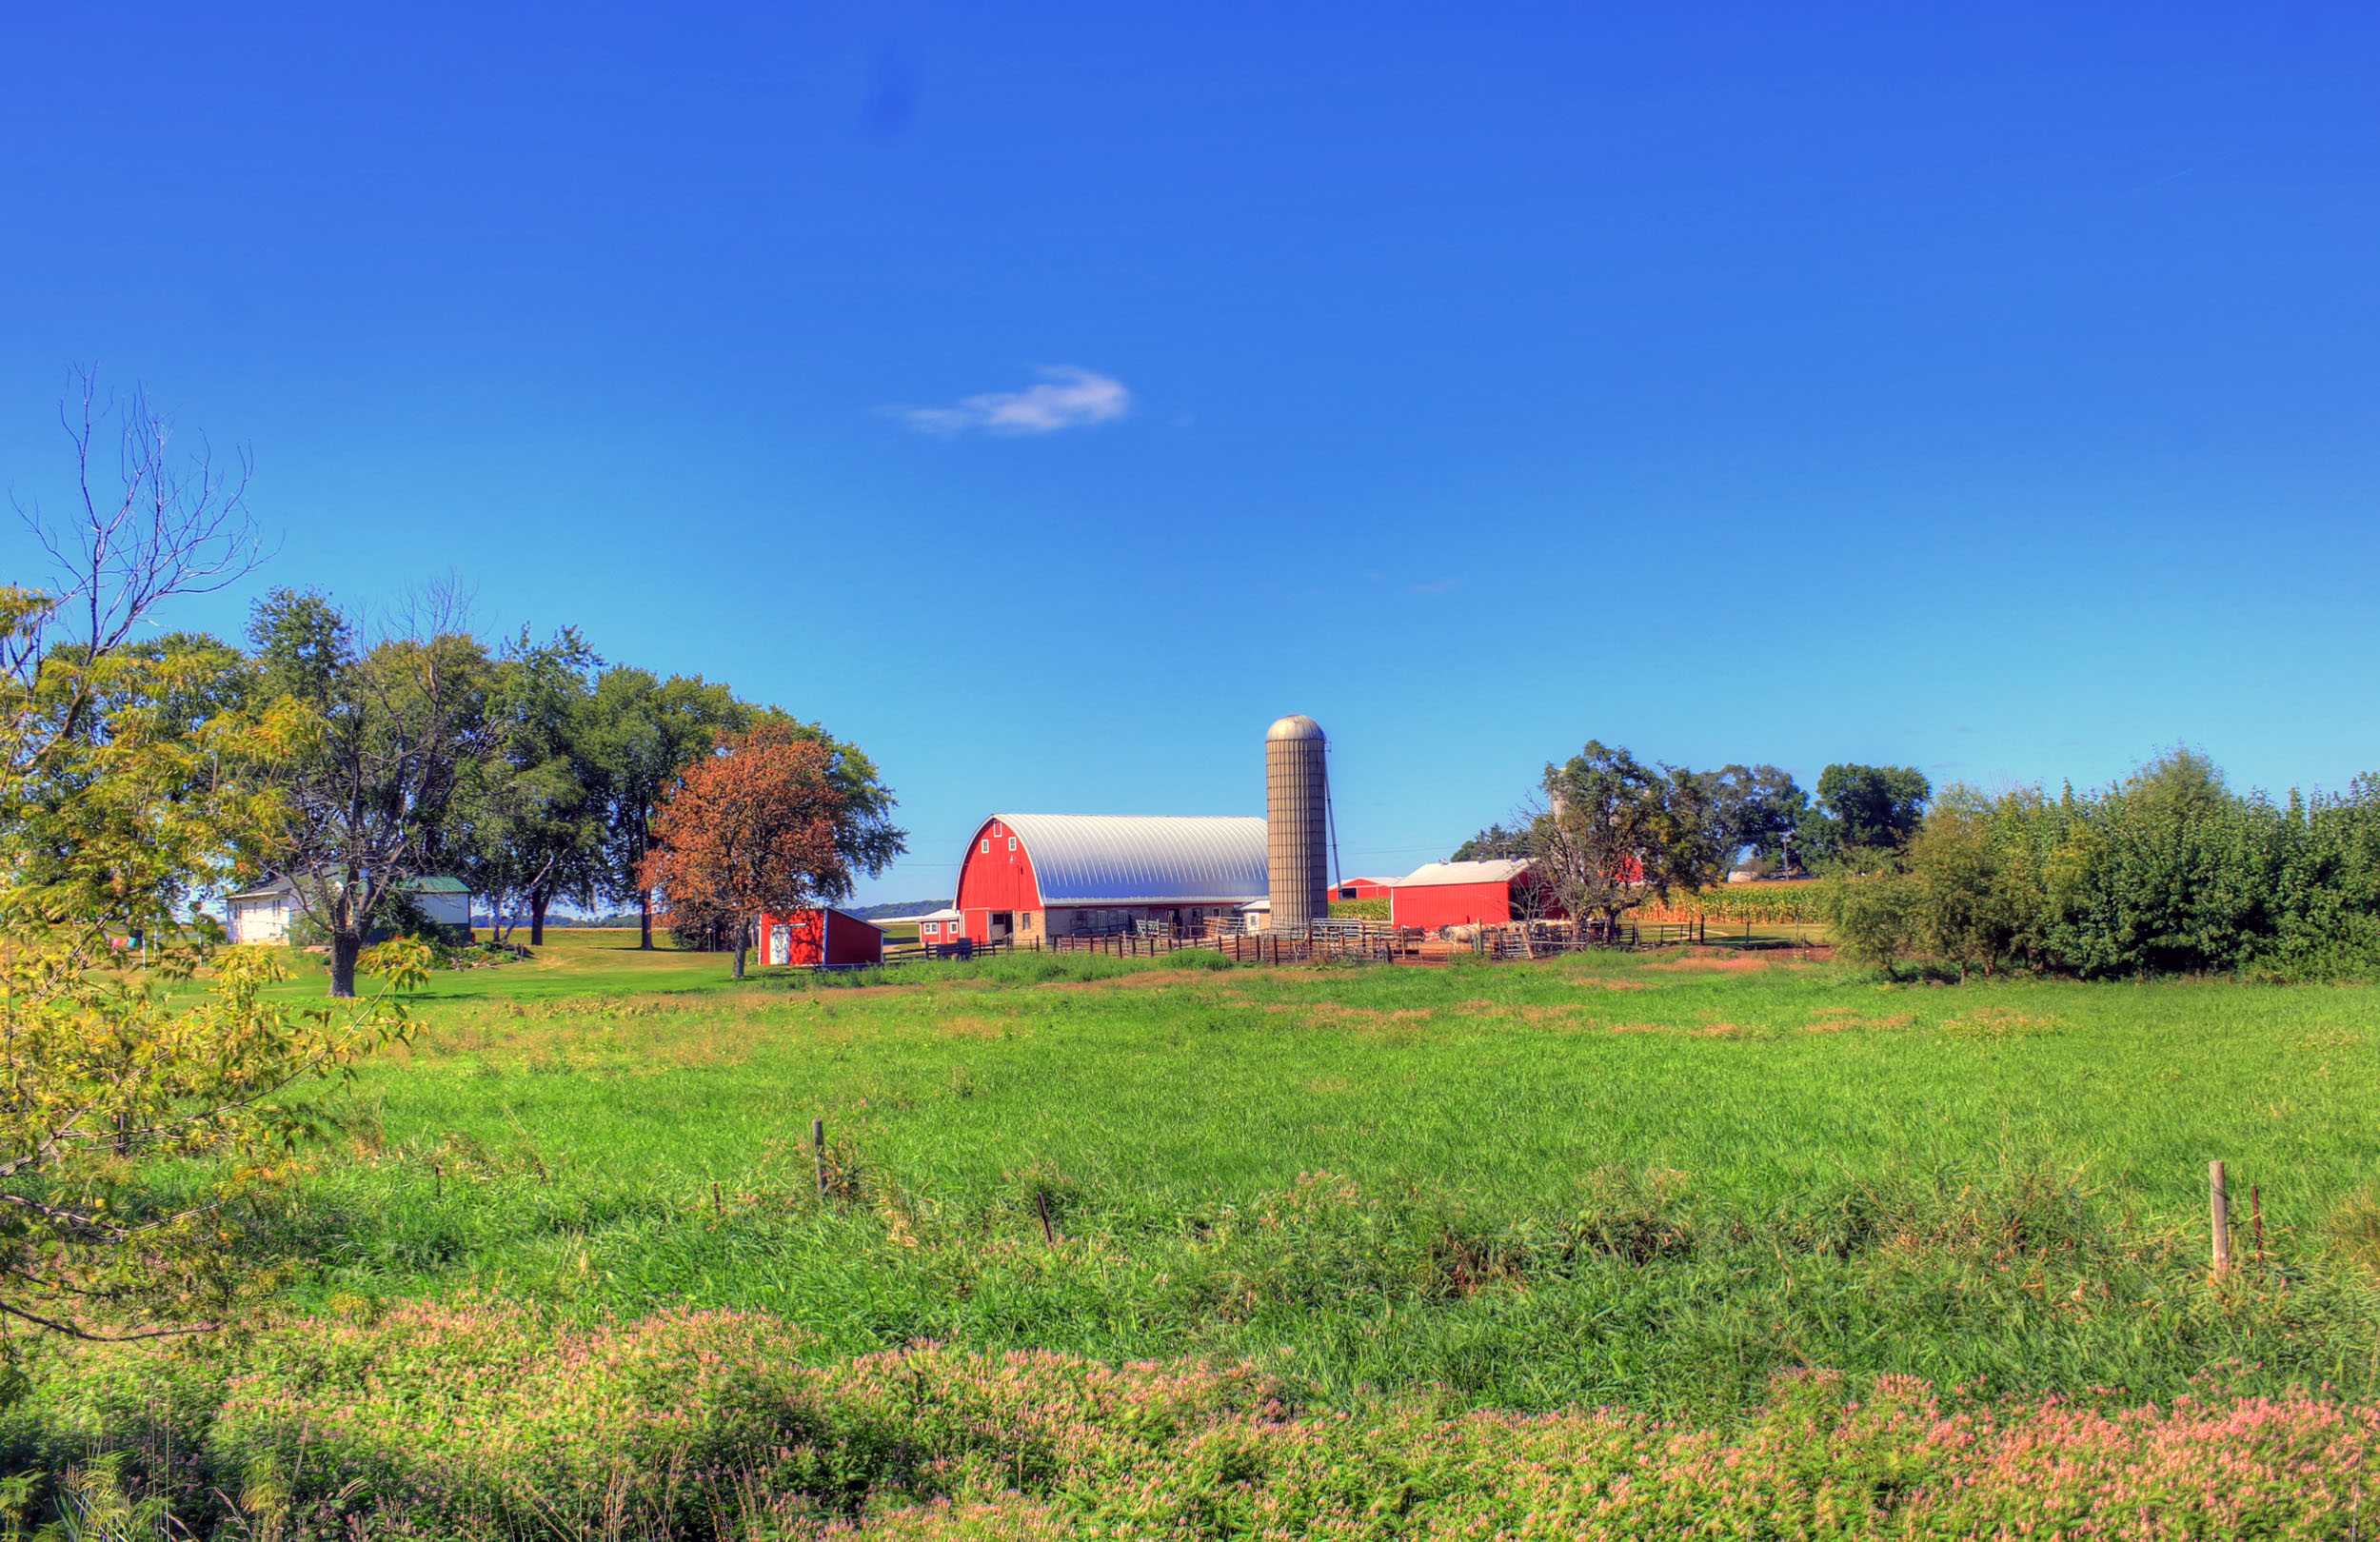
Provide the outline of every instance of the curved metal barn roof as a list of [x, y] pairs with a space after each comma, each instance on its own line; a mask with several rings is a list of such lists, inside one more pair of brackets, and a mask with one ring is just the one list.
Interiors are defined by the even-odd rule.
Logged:
[[1265, 820], [1258, 817], [1111, 816], [1001, 814], [994, 817], [1018, 837], [1031, 860], [1042, 904], [1129, 904], [1158, 902], [1242, 902], [1266, 896], [1269, 890]]

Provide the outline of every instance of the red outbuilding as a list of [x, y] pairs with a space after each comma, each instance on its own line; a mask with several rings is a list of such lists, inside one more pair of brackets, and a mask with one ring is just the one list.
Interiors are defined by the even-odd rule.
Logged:
[[1500, 925], [1521, 919], [1561, 917], [1562, 910], [1524, 860], [1430, 863], [1390, 885], [1391, 919], [1398, 927], [1433, 931], [1451, 925], [1478, 924]]
[[764, 964], [812, 967], [851, 967], [882, 963], [883, 931], [863, 919], [833, 909], [811, 909], [779, 917], [764, 913], [759, 917], [762, 960]]
[[1396, 880], [1377, 877], [1343, 879], [1330, 890], [1330, 899], [1339, 902], [1388, 898]]

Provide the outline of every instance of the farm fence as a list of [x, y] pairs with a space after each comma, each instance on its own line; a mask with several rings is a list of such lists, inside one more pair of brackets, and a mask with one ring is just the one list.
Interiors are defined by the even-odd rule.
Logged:
[[1730, 928], [1697, 918], [1607, 926], [1603, 922], [1525, 921], [1499, 926], [1465, 925], [1429, 931], [1353, 918], [1317, 920], [1301, 934], [1247, 931], [1235, 927], [1143, 922], [1131, 929], [1087, 936], [1061, 936], [917, 945], [885, 950], [883, 964], [897, 965], [938, 959], [965, 959], [1010, 953], [1082, 954], [1121, 959], [1157, 959], [1187, 951], [1211, 952], [1237, 963], [1260, 965], [1332, 962], [1439, 965], [1460, 957], [1500, 960], [1541, 959], [1585, 951], [1648, 951], [1712, 942], [1740, 949], [1809, 953], [1808, 941], [1777, 939], [1730, 936]]

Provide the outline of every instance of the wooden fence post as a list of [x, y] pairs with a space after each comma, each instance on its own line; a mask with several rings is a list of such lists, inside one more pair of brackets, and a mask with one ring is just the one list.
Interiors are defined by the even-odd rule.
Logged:
[[2209, 1164], [2212, 1273], [2218, 1277], [2229, 1274], [2231, 1262], [2231, 1251], [2225, 1163], [2217, 1159]]

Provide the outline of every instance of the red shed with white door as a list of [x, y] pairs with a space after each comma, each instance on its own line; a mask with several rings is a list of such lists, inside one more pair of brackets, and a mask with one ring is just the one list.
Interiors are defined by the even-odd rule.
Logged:
[[763, 964], [814, 967], [854, 967], [882, 963], [883, 932], [864, 919], [832, 909], [811, 909], [777, 917], [764, 912], [759, 918], [760, 953]]

